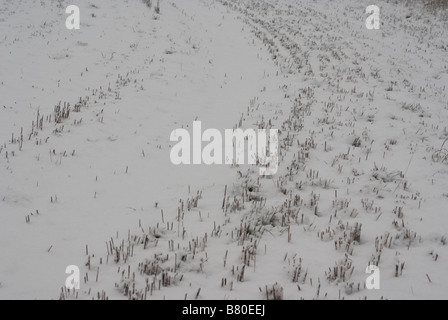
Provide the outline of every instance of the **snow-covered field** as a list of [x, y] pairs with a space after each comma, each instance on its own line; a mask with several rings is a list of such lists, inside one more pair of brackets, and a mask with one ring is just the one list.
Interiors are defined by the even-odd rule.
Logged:
[[[448, 299], [448, 87], [448, 11], [424, 1], [278, 0], [161, 0], [159, 14], [140, 0], [78, 1], [3, 0], [0, 4], [0, 132], [0, 299], [417, 299]], [[256, 165], [172, 165], [170, 132], [181, 127], [191, 131], [193, 121], [201, 121], [203, 129], [280, 129], [279, 170], [275, 176], [261, 177]], [[80, 6], [81, 29], [68, 31], [65, 26], [67, 5]], [[381, 30], [366, 29], [366, 7], [373, 4], [380, 8]], [[80, 290], [66, 289], [66, 268], [72, 264], [80, 268]], [[374, 264], [380, 269], [380, 290], [366, 289], [367, 267]]]

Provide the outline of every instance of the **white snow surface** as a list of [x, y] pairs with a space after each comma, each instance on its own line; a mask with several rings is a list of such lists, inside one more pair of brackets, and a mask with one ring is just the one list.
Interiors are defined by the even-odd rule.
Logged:
[[[448, 299], [448, 141], [448, 22], [446, 9], [433, 12], [421, 2], [375, 0], [381, 19], [381, 30], [368, 30], [365, 25], [367, 1], [335, 0], [310, 1], [300, 0], [161, 0], [159, 15], [140, 0], [78, 1], [3, 0], [0, 4], [0, 124], [0, 299], [268, 299], [275, 288], [284, 300], [319, 299]], [[203, 128], [280, 129], [280, 165], [276, 176], [260, 177], [257, 166], [173, 165], [170, 160], [170, 131], [180, 128], [190, 129], [194, 120], [201, 120]], [[81, 30], [65, 29], [65, 8], [72, 3], [81, 7]], [[67, 265], [80, 266], [82, 287], [76, 291], [64, 289]], [[365, 286], [367, 265], [378, 265], [382, 288], [369, 291]], [[70, 107], [69, 115], [56, 121], [56, 105]]]

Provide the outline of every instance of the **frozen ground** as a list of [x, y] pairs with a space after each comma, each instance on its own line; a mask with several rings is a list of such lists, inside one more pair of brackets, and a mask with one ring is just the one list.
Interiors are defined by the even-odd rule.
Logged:
[[[0, 56], [0, 299], [270, 299], [281, 296], [285, 299], [447, 299], [448, 155], [448, 98], [448, 19], [445, 11], [434, 13], [420, 3], [405, 6], [403, 1], [375, 1], [381, 12], [381, 30], [367, 30], [365, 8], [372, 3], [364, 1], [222, 0], [162, 1], [160, 15], [139, 0], [83, 1], [4, 1], [0, 3]], [[259, 177], [257, 166], [173, 166], [170, 161], [170, 131], [179, 128], [190, 128], [194, 120], [201, 120], [204, 128], [275, 128], [281, 131], [280, 171], [273, 177]], [[81, 270], [81, 289], [74, 293], [64, 289], [67, 265], [78, 265]], [[72, 3], [81, 8], [81, 30], [69, 31], [65, 28], [65, 8]], [[381, 273], [381, 290], [367, 290], [364, 286], [368, 264], [377, 264]], [[55, 112], [55, 106], [69, 106], [71, 113]]]

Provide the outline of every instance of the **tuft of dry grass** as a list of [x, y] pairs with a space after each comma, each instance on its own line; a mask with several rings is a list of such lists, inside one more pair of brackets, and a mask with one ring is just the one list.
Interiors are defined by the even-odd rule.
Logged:
[[444, 147], [446, 146], [445, 145], [448, 141], [448, 137], [443, 143], [440, 149], [433, 153], [432, 158], [434, 162], [437, 162], [448, 163], [448, 149]]
[[[156, 14], [160, 14], [160, 1], [158, 0], [154, 7], [154, 11]], [[144, 4], [145, 4], [151, 9], [153, 7], [153, 3], [152, 0], [142, 0]]]
[[434, 13], [441, 12], [439, 11], [444, 10], [448, 9], [448, 0], [429, 0], [425, 5], [425, 7], [429, 10]]

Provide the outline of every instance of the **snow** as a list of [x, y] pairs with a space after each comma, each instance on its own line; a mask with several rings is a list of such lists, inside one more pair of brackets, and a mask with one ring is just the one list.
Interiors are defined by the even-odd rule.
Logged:
[[[375, 3], [381, 10], [381, 30], [367, 30], [365, 9], [370, 3], [364, 1], [220, 0], [162, 0], [160, 15], [139, 0], [83, 1], [5, 1], [0, 4], [0, 28], [7, 31], [0, 40], [0, 299], [346, 299], [448, 299], [448, 252], [446, 247], [448, 190], [447, 128], [448, 31], [446, 10], [433, 13], [421, 4], [379, 0]], [[280, 129], [279, 173], [271, 177], [261, 177], [257, 166], [199, 165], [174, 166], [170, 160], [170, 132], [181, 127], [191, 132], [194, 121], [201, 121], [204, 128]], [[64, 289], [67, 265], [80, 266], [82, 288], [74, 293]], [[81, 10], [81, 30], [65, 29], [65, 8], [74, 3]], [[381, 273], [381, 290], [365, 289], [366, 267], [377, 263]], [[55, 107], [70, 104], [70, 115], [55, 124]], [[42, 127], [35, 126], [43, 116]]]

